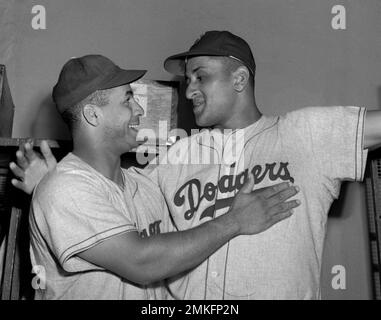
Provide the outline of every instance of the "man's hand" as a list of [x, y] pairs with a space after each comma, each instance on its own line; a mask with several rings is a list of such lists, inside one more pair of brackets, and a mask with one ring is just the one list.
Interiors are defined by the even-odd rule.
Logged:
[[252, 177], [242, 188], [233, 201], [230, 211], [198, 226], [187, 230], [157, 234], [149, 237], [141, 238], [137, 232], [128, 232], [111, 237], [84, 251], [77, 253], [79, 257], [95, 265], [100, 266], [133, 282], [145, 285], [179, 274], [184, 271], [194, 268], [228, 241], [240, 234], [255, 234], [263, 231], [280, 221], [290, 216], [292, 208], [298, 206], [296, 200], [287, 202], [285, 201], [297, 193], [296, 187], [290, 187], [286, 182], [252, 192], [254, 182]]
[[297, 193], [300, 190], [295, 186], [291, 186], [286, 182], [281, 183], [276, 185], [253, 191], [254, 183], [254, 178], [250, 175], [248, 180], [236, 196], [233, 202], [229, 213], [234, 220], [238, 223], [239, 229], [239, 234], [245, 235], [257, 234], [269, 228], [276, 223], [291, 216], [293, 212], [292, 209], [300, 205], [299, 200], [286, 201]]
[[40, 147], [43, 156], [33, 150], [33, 142], [29, 141], [20, 145], [19, 150], [16, 152], [17, 164], [13, 162], [10, 163], [10, 168], [13, 173], [18, 179], [12, 179], [11, 182], [13, 186], [31, 195], [35, 187], [43, 177], [47, 173], [55, 168], [57, 162], [46, 140], [42, 140]]

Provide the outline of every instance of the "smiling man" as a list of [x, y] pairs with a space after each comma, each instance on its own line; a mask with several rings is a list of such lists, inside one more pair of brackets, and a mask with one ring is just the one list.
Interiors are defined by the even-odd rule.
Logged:
[[[321, 295], [320, 286], [320, 275], [328, 212], [332, 203], [339, 195], [342, 180], [362, 181], [368, 148], [373, 148], [381, 144], [381, 111], [367, 111], [361, 107], [310, 107], [294, 111], [282, 116], [264, 116], [258, 109], [254, 93], [256, 64], [249, 45], [241, 38], [227, 31], [208, 31], [192, 45], [188, 51], [168, 57], [164, 63], [165, 69], [173, 74], [185, 76], [187, 82], [186, 97], [192, 101], [197, 124], [211, 129], [178, 141], [168, 150], [168, 164], [152, 162], [145, 170], [133, 169], [129, 170], [151, 179], [151, 184], [159, 187], [169, 208], [176, 230], [187, 230], [222, 217], [229, 211], [245, 180], [253, 179], [255, 189], [271, 186], [283, 181], [300, 186], [301, 205], [295, 210], [296, 214], [265, 232], [254, 236], [235, 237], [185, 276], [173, 276], [170, 286], [173, 297], [180, 299], [319, 299]], [[28, 192], [32, 190], [39, 176], [55, 166], [54, 160], [48, 150], [44, 150], [45, 162], [39, 160], [29, 146], [24, 155], [21, 151], [17, 154], [19, 166], [11, 165], [13, 172], [24, 181], [13, 180], [14, 185]], [[207, 155], [212, 154], [215, 160], [208, 163], [189, 163], [188, 159], [200, 152]]]
[[39, 289], [36, 293], [36, 299], [166, 299], [169, 293], [160, 281], [196, 266], [227, 241], [239, 235], [255, 234], [290, 216], [292, 209], [299, 205], [296, 200], [286, 201], [297, 193], [296, 187], [290, 187], [285, 183], [258, 191], [252, 192], [252, 179], [247, 182], [226, 215], [194, 229], [181, 232], [173, 232], [167, 207], [159, 188], [146, 177], [134, 171], [121, 169], [121, 155], [138, 145], [136, 126], [143, 111], [135, 99], [129, 84], [143, 76], [146, 71], [138, 70], [123, 70], [107, 58], [99, 55], [88, 55], [83, 57], [69, 60], [63, 67], [53, 91], [53, 98], [59, 112], [70, 128], [73, 139], [73, 151], [61, 160], [40, 182], [33, 195], [30, 218], [32, 265], [44, 266], [46, 273], [46, 289]]
[[[332, 203], [339, 195], [341, 182], [345, 180], [361, 181], [364, 177], [367, 149], [381, 143], [381, 111], [366, 112], [366, 108], [356, 107], [313, 107], [297, 110], [282, 116], [263, 116], [257, 106], [254, 92], [256, 64], [251, 49], [245, 40], [227, 31], [208, 31], [197, 40], [189, 50], [169, 57], [164, 62], [165, 69], [174, 75], [184, 75], [187, 83], [186, 97], [192, 101], [196, 124], [214, 129], [180, 140], [169, 152], [168, 159], [178, 157], [176, 165], [163, 164], [150, 166], [145, 171], [160, 188], [165, 196], [174, 224], [178, 230], [186, 230], [222, 215], [227, 211], [239, 188], [234, 187], [237, 183], [225, 184], [230, 181], [238, 181], [242, 177], [253, 177], [256, 189], [282, 181], [298, 184], [301, 188], [301, 206], [296, 209], [297, 214], [273, 228], [254, 237], [238, 237], [230, 241], [184, 278], [176, 278], [171, 284], [172, 293], [179, 299], [319, 299], [321, 295], [320, 286], [320, 274], [328, 211]], [[187, 163], [186, 159], [201, 148], [207, 153], [212, 152], [219, 158], [219, 162], [201, 165]], [[227, 144], [238, 130], [243, 132], [237, 155], [233, 156]], [[195, 185], [201, 190], [214, 190], [214, 197], [205, 197], [199, 202]], [[208, 140], [216, 141], [212, 146], [201, 142]], [[177, 150], [182, 150], [180, 160]]]

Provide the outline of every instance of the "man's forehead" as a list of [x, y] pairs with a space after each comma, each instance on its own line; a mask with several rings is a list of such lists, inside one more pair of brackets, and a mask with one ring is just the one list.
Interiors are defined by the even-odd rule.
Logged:
[[216, 61], [216, 57], [210, 56], [195, 56], [197, 57], [193, 57], [186, 59], [185, 64], [185, 73], [192, 73], [200, 69], [208, 69], [214, 66]]
[[133, 94], [133, 92], [131, 86], [129, 84], [125, 84], [123, 85], [109, 89], [111, 94], [115, 96], [124, 96], [129, 94]]

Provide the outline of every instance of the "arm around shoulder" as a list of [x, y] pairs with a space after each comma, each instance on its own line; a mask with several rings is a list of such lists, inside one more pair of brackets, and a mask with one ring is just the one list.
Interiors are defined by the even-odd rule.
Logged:
[[285, 202], [297, 193], [297, 189], [284, 183], [252, 192], [253, 178], [248, 181], [237, 195], [228, 213], [186, 231], [159, 234], [142, 239], [136, 231], [126, 232], [120, 235], [112, 237], [92, 247], [77, 254], [81, 258], [93, 264], [97, 265], [117, 274], [122, 277], [139, 284], [149, 284], [173, 276], [196, 266], [222, 246], [237, 235], [257, 234], [269, 228], [276, 223], [290, 216], [292, 208], [300, 205], [296, 200]]

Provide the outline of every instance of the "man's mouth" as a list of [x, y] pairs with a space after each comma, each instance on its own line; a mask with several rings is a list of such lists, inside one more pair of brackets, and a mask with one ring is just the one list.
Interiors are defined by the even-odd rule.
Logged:
[[200, 112], [205, 103], [206, 102], [202, 99], [195, 99], [197, 100], [193, 100], [193, 111], [196, 113]]
[[139, 124], [130, 124], [127, 126], [131, 129], [133, 129], [137, 131], [139, 126]]

